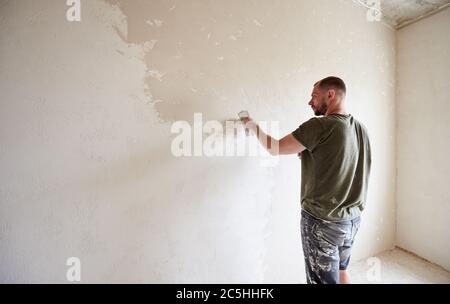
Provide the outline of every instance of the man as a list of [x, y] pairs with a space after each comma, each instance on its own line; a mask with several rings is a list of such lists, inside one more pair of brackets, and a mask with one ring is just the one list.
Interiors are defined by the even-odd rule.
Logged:
[[[255, 133], [263, 146], [273, 155], [299, 154], [302, 163], [301, 182], [301, 231], [307, 281], [309, 283], [351, 283], [347, 271], [352, 247], [360, 222], [360, 216], [365, 206], [371, 163], [371, 150], [367, 129], [351, 115], [347, 113], [345, 106], [346, 86], [342, 79], [335, 77], [328, 77], [317, 82], [314, 86], [309, 104], [317, 117], [312, 118], [299, 126], [296, 130], [279, 140], [274, 139], [261, 131], [257, 123], [250, 118], [241, 119], [253, 133]], [[272, 149], [275, 144], [279, 149]]]

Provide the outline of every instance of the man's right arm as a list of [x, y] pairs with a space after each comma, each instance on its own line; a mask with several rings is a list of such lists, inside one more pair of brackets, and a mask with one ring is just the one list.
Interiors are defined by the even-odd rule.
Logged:
[[301, 152], [306, 149], [291, 133], [279, 140], [277, 140], [266, 134], [259, 127], [257, 123], [250, 118], [247, 118], [242, 120], [250, 130], [257, 135], [258, 139], [265, 149], [273, 156], [278, 155], [282, 155], [297, 154]]

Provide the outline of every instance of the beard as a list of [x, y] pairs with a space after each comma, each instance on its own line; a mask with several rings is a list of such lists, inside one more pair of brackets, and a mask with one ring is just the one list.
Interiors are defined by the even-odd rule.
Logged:
[[321, 116], [325, 115], [325, 114], [327, 111], [327, 106], [325, 102], [325, 100], [322, 100], [321, 106], [320, 104], [316, 109], [315, 107], [314, 112], [315, 116]]

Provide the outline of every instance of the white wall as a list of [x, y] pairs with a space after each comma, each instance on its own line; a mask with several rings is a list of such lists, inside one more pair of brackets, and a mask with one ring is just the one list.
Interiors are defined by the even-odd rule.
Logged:
[[82, 22], [67, 23], [65, 1], [2, 0], [0, 4], [0, 138], [1, 142], [0, 165], [0, 282], [66, 282], [66, 258], [73, 256], [80, 257], [82, 265], [82, 282], [219, 283], [296, 283], [305, 281], [300, 241], [300, 161], [294, 156], [280, 158], [277, 167], [263, 168], [255, 157], [177, 158], [171, 154], [171, 124], [177, 120], [193, 120], [194, 112], [202, 112], [205, 120], [223, 120], [236, 117], [238, 110], [248, 109], [258, 121], [280, 121], [280, 135], [290, 132], [313, 115], [307, 104], [313, 83], [326, 75], [339, 75], [348, 82], [348, 111], [366, 125], [370, 133], [373, 153], [373, 164], [367, 207], [354, 252], [354, 261], [390, 248], [394, 245], [395, 222], [395, 32], [379, 23], [366, 21], [366, 11], [350, 1], [285, 0], [251, 1], [82, 1]]
[[449, 102], [450, 82], [450, 9], [447, 9], [404, 28], [398, 31], [398, 53], [397, 57], [398, 79], [397, 101], [398, 105], [398, 149], [397, 153], [398, 175], [398, 185], [397, 241], [398, 245], [450, 270], [450, 184], [450, 163], [448, 159], [450, 147], [450, 106]]

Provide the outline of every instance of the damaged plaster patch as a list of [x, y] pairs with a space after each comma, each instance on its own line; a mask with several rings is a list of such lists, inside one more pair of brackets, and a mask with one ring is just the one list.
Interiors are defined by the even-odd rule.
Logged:
[[[149, 86], [151, 79], [161, 82], [163, 81], [164, 73], [146, 63], [147, 54], [153, 51], [158, 45], [158, 39], [148, 39], [143, 41], [132, 39], [130, 33], [130, 29], [128, 17], [124, 12], [121, 1], [117, 0], [101, 0], [120, 13], [120, 18], [116, 18], [115, 20], [111, 20], [112, 27], [121, 40], [128, 45], [126, 53], [128, 58], [140, 60], [145, 66], [146, 72], [144, 73], [144, 77], [142, 81], [142, 90], [145, 94], [145, 98], [140, 98], [140, 100], [145, 100], [143, 104], [152, 106], [160, 123], [164, 123], [164, 121], [161, 117], [155, 106], [158, 103], [163, 101], [159, 98], [155, 98]], [[146, 20], [145, 23], [154, 27], [159, 28], [163, 26], [163, 21], [155, 18], [155, 19]], [[125, 55], [125, 52], [117, 50], [118, 54]], [[130, 50], [134, 50], [134, 52], [130, 52]]]
[[[142, 6], [148, 6], [146, 10], [134, 2], [118, 0], [102, 0], [122, 12], [126, 24], [120, 28], [116, 25], [113, 26], [117, 34], [123, 42], [141, 49], [143, 54], [140, 58], [146, 66], [147, 71], [143, 80], [145, 87], [145, 91], [148, 99], [146, 104], [152, 104], [155, 108], [161, 121], [170, 121], [166, 115], [160, 115], [165, 113], [159, 109], [158, 103], [162, 102], [163, 96], [158, 90], [159, 86], [155, 89], [155, 81], [162, 83], [167, 72], [158, 65], [162, 60], [155, 60], [153, 52], [164, 47], [164, 41], [161, 41], [162, 36], [156, 31], [160, 31], [165, 23], [165, 21], [156, 16], [164, 13], [161, 4], [149, 3], [142, 3]], [[172, 58], [179, 59], [183, 57], [181, 52], [177, 52]], [[150, 31], [143, 29], [142, 24], [146, 24], [150, 26]], [[173, 11], [176, 7], [172, 6], [171, 8], [165, 10], [165, 13]], [[152, 12], [150, 19], [146, 12]], [[179, 42], [177, 47], [181, 47], [181, 42]], [[162, 56], [166, 57], [164, 53]]]
[[263, 26], [258, 20], [254, 19], [253, 21], [256, 26], [261, 27]]
[[152, 40], [145, 42], [143, 46], [144, 51], [147, 52], [153, 50], [153, 49], [156, 45], [158, 41], [159, 40], [156, 40], [152, 39]]
[[147, 20], [146, 23], [151, 26], [156, 27], [162, 27], [163, 23], [164, 22], [158, 19], [154, 19], [152, 20]]
[[157, 70], [148, 70], [147, 73], [147, 75], [160, 81], [161, 83], [163, 80], [163, 78], [164, 74]]
[[[250, 102], [254, 102], [261, 88], [269, 87], [279, 80], [276, 75], [284, 75], [291, 67], [292, 63], [288, 61], [289, 56], [284, 56], [277, 46], [262, 48], [258, 46], [273, 44], [270, 32], [286, 30], [268, 26], [276, 21], [266, 18], [264, 9], [255, 12], [254, 17], [250, 18], [246, 12], [254, 8], [251, 3], [243, 3], [240, 8], [236, 7], [231, 11], [222, 9], [228, 5], [218, 2], [208, 2], [194, 3], [187, 1], [176, 2], [177, 9], [170, 10], [172, 3], [161, 1], [152, 1], [103, 0], [121, 10], [126, 21], [126, 28], [116, 31], [120, 38], [128, 44], [143, 48], [144, 54], [143, 61], [147, 68], [145, 81], [148, 93], [158, 100], [164, 100], [153, 106], [163, 122], [172, 122], [180, 120], [192, 121], [194, 112], [202, 112], [206, 118], [222, 121], [236, 117], [238, 110], [235, 105], [244, 98], [239, 89], [242, 85], [252, 88]], [[269, 102], [276, 102], [276, 93], [263, 97]], [[272, 62], [274, 58], [278, 61], [270, 65], [271, 73], [266, 73], [267, 62]], [[191, 87], [199, 89], [203, 94], [192, 95]], [[215, 90], [220, 92], [224, 98], [216, 99]], [[233, 16], [233, 23], [227, 22], [230, 12]], [[264, 27], [260, 20], [266, 21]]]

